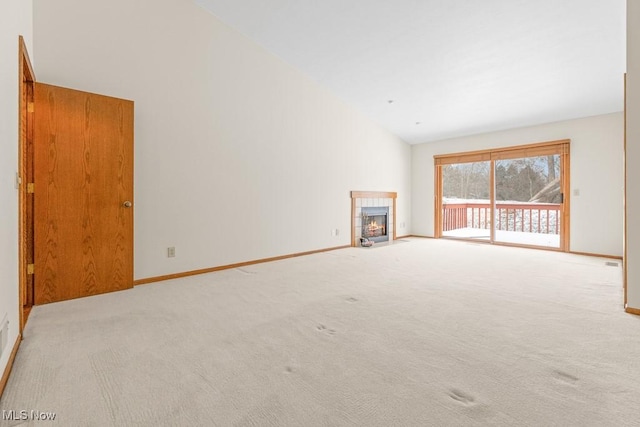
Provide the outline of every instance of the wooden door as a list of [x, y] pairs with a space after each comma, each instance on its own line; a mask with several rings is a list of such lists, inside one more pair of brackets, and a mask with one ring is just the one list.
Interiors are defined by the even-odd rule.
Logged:
[[34, 92], [34, 253], [34, 304], [47, 303], [131, 288], [133, 281], [133, 102], [35, 82]]

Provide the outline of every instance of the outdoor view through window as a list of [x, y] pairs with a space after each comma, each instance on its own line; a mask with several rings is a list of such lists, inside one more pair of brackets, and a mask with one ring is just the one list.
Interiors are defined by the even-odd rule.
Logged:
[[455, 237], [490, 241], [492, 228], [494, 228], [494, 241], [501, 242], [559, 248], [560, 244], [561, 216], [561, 186], [560, 155], [555, 154], [543, 156], [499, 160], [495, 160], [494, 194], [495, 202], [491, 200], [491, 161], [448, 164], [442, 166], [442, 236]]

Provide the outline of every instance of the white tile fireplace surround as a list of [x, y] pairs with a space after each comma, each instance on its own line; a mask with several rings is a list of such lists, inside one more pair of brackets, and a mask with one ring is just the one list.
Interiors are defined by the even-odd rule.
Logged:
[[351, 236], [351, 246], [355, 247], [360, 246], [360, 237], [362, 237], [362, 208], [372, 208], [377, 207], [384, 208], [388, 208], [388, 226], [386, 231], [388, 236], [388, 241], [396, 240], [396, 203], [397, 193], [391, 192], [351, 191], [351, 196], [352, 201], [351, 214], [352, 225]]

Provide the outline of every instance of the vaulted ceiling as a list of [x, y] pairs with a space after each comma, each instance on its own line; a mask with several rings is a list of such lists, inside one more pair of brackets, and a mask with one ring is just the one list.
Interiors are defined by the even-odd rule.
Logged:
[[623, 76], [625, 69], [625, 0], [266, 0], [193, 0], [198, 4], [266, 49], [303, 72], [379, 124], [409, 143], [420, 143], [460, 136], [621, 111], [623, 107]]

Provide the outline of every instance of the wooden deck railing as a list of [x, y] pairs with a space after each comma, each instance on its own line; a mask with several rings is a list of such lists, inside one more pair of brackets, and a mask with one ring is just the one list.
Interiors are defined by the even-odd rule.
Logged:
[[[559, 230], [560, 210], [561, 204], [511, 203], [496, 203], [497, 214], [495, 219], [496, 223], [496, 230], [514, 231], [549, 234], [558, 234]], [[490, 204], [474, 203], [451, 203], [443, 205], [443, 231], [449, 231], [462, 228], [469, 228], [490, 229], [492, 220], [492, 209]]]

